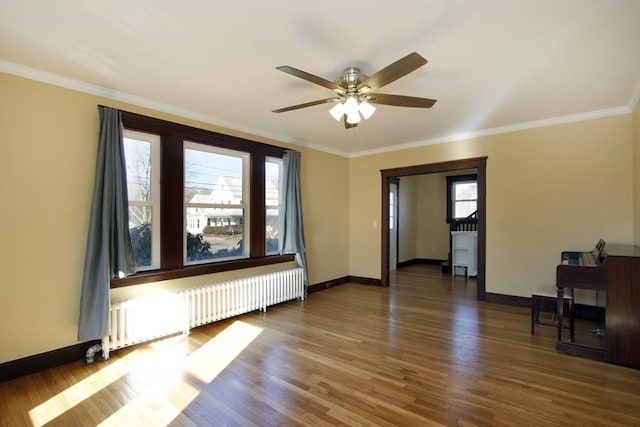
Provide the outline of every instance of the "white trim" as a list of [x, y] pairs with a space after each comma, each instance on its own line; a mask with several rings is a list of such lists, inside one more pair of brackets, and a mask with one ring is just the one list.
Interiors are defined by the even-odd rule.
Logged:
[[605, 117], [627, 114], [631, 113], [630, 107], [616, 107], [613, 108], [578, 114], [557, 117], [494, 128], [483, 130], [464, 132], [443, 137], [377, 149], [351, 153], [348, 157], [353, 158], [419, 147], [463, 140], [492, 135], [513, 132], [535, 128], [539, 128]]
[[304, 146], [305, 144], [287, 136], [255, 129], [244, 125], [219, 119], [206, 115], [134, 95], [110, 89], [78, 80], [2, 60], [0, 60], [0, 71], [37, 81], [106, 98], [125, 103], [147, 108], [181, 117], [194, 120], [229, 129], [283, 142]]
[[353, 158], [396, 151], [473, 138], [530, 129], [631, 113], [633, 109], [640, 100], [640, 79], [637, 85], [628, 105], [606, 109], [527, 122], [482, 130], [462, 132], [437, 138], [353, 153], [349, 153], [321, 146], [282, 135], [255, 129], [244, 125], [219, 119], [171, 105], [95, 85], [11, 62], [0, 60], [0, 71], [38, 81], [138, 106], [147, 108], [229, 129], [300, 146], [331, 154], [349, 158]]

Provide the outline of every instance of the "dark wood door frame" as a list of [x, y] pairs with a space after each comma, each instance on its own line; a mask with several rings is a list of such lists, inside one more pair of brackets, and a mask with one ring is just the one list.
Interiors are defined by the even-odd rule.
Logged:
[[486, 300], [485, 278], [486, 234], [486, 167], [487, 157], [474, 158], [420, 165], [381, 170], [382, 183], [381, 196], [382, 203], [381, 228], [381, 284], [389, 287], [389, 201], [390, 181], [405, 176], [409, 176], [448, 172], [475, 168], [477, 172], [478, 196], [478, 221], [477, 225], [478, 237], [478, 255], [477, 300]]

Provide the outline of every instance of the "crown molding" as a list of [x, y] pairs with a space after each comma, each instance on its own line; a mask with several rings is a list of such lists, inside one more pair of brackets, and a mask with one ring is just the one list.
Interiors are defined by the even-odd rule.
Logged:
[[462, 132], [438, 138], [426, 140], [383, 148], [358, 152], [349, 154], [349, 158], [353, 158], [385, 153], [388, 152], [421, 147], [431, 145], [458, 141], [493, 135], [546, 127], [612, 116], [628, 114], [632, 111], [629, 107], [623, 106], [595, 111], [570, 115], [556, 117], [535, 121], [521, 123], [482, 130]]
[[226, 121], [178, 107], [96, 85], [44, 71], [11, 62], [0, 60], [0, 71], [33, 80], [113, 100], [170, 114], [177, 116], [202, 122], [227, 129], [296, 145], [305, 145], [299, 141], [283, 135], [263, 131], [233, 122]]
[[625, 106], [534, 121], [481, 130], [460, 132], [442, 137], [376, 149], [350, 153], [332, 149], [285, 136], [256, 129], [233, 122], [226, 121], [171, 105], [107, 88], [7, 61], [0, 60], [0, 71], [33, 80], [101, 97], [154, 110], [232, 130], [311, 149], [347, 158], [354, 158], [439, 144], [492, 135], [550, 126], [631, 113], [633, 109], [640, 101], [640, 78], [637, 84], [628, 106]]

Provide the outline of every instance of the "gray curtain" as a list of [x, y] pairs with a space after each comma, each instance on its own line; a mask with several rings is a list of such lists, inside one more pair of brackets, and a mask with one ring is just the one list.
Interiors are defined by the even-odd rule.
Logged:
[[304, 270], [304, 277], [305, 289], [308, 285], [308, 276], [303, 223], [301, 191], [300, 169], [301, 153], [293, 150], [287, 150], [283, 158], [282, 187], [280, 194], [279, 240], [280, 254], [295, 254], [296, 261]]
[[121, 115], [118, 110], [107, 107], [99, 106], [100, 130], [94, 187], [82, 283], [78, 332], [78, 341], [100, 339], [109, 333], [109, 300], [110, 278], [115, 277], [124, 277], [135, 273], [136, 269], [129, 231], [128, 201]]

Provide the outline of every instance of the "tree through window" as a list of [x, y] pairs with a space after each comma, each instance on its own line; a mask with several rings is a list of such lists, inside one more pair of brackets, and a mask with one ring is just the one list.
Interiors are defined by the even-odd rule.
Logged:
[[127, 178], [127, 187], [129, 202], [129, 227], [137, 269], [141, 271], [158, 268], [160, 264], [160, 241], [159, 234], [160, 226], [159, 203], [160, 188], [159, 169], [159, 149], [160, 139], [158, 135], [124, 130], [124, 143]]

